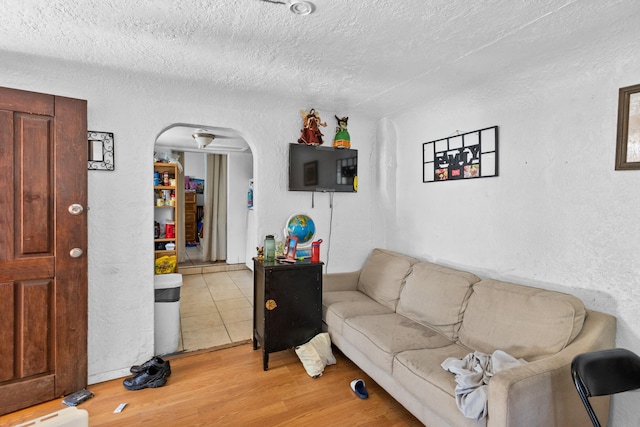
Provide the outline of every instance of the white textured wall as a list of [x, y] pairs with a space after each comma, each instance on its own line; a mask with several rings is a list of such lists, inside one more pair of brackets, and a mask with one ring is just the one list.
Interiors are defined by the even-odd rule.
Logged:
[[[119, 74], [108, 69], [85, 67], [17, 54], [3, 53], [0, 69], [0, 79], [2, 86], [79, 98], [88, 100], [88, 127], [92, 130], [113, 132], [115, 137], [115, 172], [94, 171], [89, 173], [88, 249], [89, 265], [89, 320], [88, 355], [89, 383], [95, 383], [126, 375], [131, 365], [147, 360], [153, 353], [153, 207], [151, 202], [153, 145], [158, 132], [174, 122], [199, 123], [236, 129], [252, 147], [255, 184], [253, 219], [248, 226], [254, 235], [246, 240], [258, 242], [269, 232], [280, 233], [289, 214], [295, 211], [307, 211], [316, 218], [320, 237], [327, 239], [329, 218], [328, 195], [316, 197], [316, 207], [312, 210], [310, 193], [291, 193], [287, 191], [288, 144], [298, 139], [301, 126], [300, 109], [314, 107], [308, 100], [293, 101], [201, 88], [189, 81], [176, 81], [175, 87], [157, 83], [152, 74]], [[371, 158], [375, 136], [375, 122], [343, 111], [325, 111], [320, 110], [321, 116], [331, 124], [326, 130], [327, 142], [332, 137], [334, 124], [330, 121], [334, 113], [351, 115], [350, 128], [354, 147], [361, 150], [361, 191], [357, 194], [335, 195], [334, 204], [331, 267], [333, 271], [359, 268], [381, 227], [372, 223], [374, 189]], [[247, 184], [244, 177], [238, 181], [238, 198], [245, 207]]]
[[[205, 169], [204, 154], [195, 152], [184, 152], [184, 172], [185, 176], [192, 178], [205, 179]], [[163, 151], [167, 150], [163, 148], [156, 151]]]
[[248, 224], [247, 194], [249, 186], [249, 182], [253, 175], [253, 156], [249, 153], [232, 153], [228, 155], [228, 197], [227, 240], [227, 262], [231, 264], [246, 264], [246, 247]]
[[[393, 117], [381, 134], [382, 151], [397, 151], [397, 174], [395, 178], [398, 217], [386, 222], [389, 246], [431, 260], [476, 272], [480, 275], [572, 293], [581, 298], [587, 307], [612, 314], [618, 318], [617, 345], [640, 353], [640, 190], [640, 171], [614, 171], [618, 88], [640, 83], [640, 60], [637, 43], [610, 41], [604, 36], [600, 43], [563, 62], [531, 70], [526, 74], [500, 80], [486, 86], [463, 89], [442, 99], [431, 99], [423, 105]], [[464, 132], [499, 125], [499, 177], [452, 182], [422, 183], [422, 143], [448, 136], [459, 130]], [[637, 394], [615, 396], [613, 426], [629, 426], [638, 424]], [[381, 163], [382, 171], [394, 166]]]

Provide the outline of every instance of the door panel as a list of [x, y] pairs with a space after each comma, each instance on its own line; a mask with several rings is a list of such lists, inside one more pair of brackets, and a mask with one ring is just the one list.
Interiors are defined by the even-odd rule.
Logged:
[[[0, 283], [0, 299], [2, 306], [2, 310], [0, 310], [0, 336], [0, 348], [4, 348], [8, 349], [13, 348], [15, 323], [14, 325], [14, 296], [13, 283]], [[0, 360], [0, 383], [12, 379], [13, 377], [14, 356], [13, 352], [2, 353]]]
[[19, 357], [16, 365], [17, 375], [23, 378], [50, 372], [52, 368], [51, 362], [53, 337], [50, 335], [55, 331], [51, 322], [52, 280], [36, 280], [28, 282], [19, 282], [15, 284], [18, 303], [18, 315], [20, 321], [18, 325], [18, 336], [22, 337], [22, 341], [17, 344], [15, 350]]
[[[0, 278], [0, 407], [0, 415], [64, 395], [87, 386], [87, 266], [86, 255], [76, 258], [70, 257], [70, 249], [77, 247], [86, 253], [87, 240], [86, 211], [87, 136], [86, 121], [86, 101], [0, 88], [0, 180], [10, 184], [0, 194]], [[85, 214], [70, 215], [68, 205], [79, 202], [85, 209]]]
[[[50, 129], [52, 124], [52, 117], [21, 114], [16, 114], [14, 120], [15, 131], [14, 135], [16, 146], [14, 147], [15, 159], [14, 181], [16, 185], [16, 192], [14, 196], [16, 215], [16, 257], [35, 254], [53, 256], [53, 231], [52, 227], [53, 199], [53, 188], [52, 164], [53, 140]], [[23, 141], [28, 141], [28, 149], [21, 149]]]

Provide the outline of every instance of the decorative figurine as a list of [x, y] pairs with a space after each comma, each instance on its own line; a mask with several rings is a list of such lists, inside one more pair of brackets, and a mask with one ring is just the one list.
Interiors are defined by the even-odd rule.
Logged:
[[334, 116], [338, 122], [338, 126], [336, 128], [336, 134], [334, 139], [333, 148], [343, 148], [350, 149], [350, 136], [347, 129], [348, 117], [344, 117], [340, 118], [334, 115]]
[[319, 114], [313, 109], [311, 109], [308, 114], [303, 110], [299, 111], [304, 121], [304, 127], [301, 131], [302, 134], [297, 143], [304, 143], [308, 145], [323, 145], [322, 135], [323, 136], [318, 127], [319, 126], [327, 127], [327, 123], [322, 123]]
[[264, 246], [258, 246], [260, 247], [256, 247], [257, 253], [257, 257], [258, 261], [262, 262], [264, 259]]

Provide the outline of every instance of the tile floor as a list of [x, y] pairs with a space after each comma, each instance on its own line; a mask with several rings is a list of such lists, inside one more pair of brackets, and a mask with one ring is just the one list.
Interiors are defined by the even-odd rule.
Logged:
[[183, 278], [180, 300], [181, 333], [178, 351], [191, 351], [252, 339], [253, 309], [253, 273], [244, 265], [230, 265], [223, 263], [208, 264], [198, 263], [196, 258], [199, 247], [187, 248], [187, 253], [191, 255], [192, 264], [182, 263], [178, 266]]

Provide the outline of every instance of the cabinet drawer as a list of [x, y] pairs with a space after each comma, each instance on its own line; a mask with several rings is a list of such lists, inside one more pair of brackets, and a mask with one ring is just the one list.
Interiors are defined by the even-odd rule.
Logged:
[[191, 212], [185, 212], [185, 225], [190, 224], [195, 224], [196, 220], [196, 214]]
[[184, 193], [184, 198], [185, 204], [191, 203], [195, 204], [196, 202], [196, 193]]

